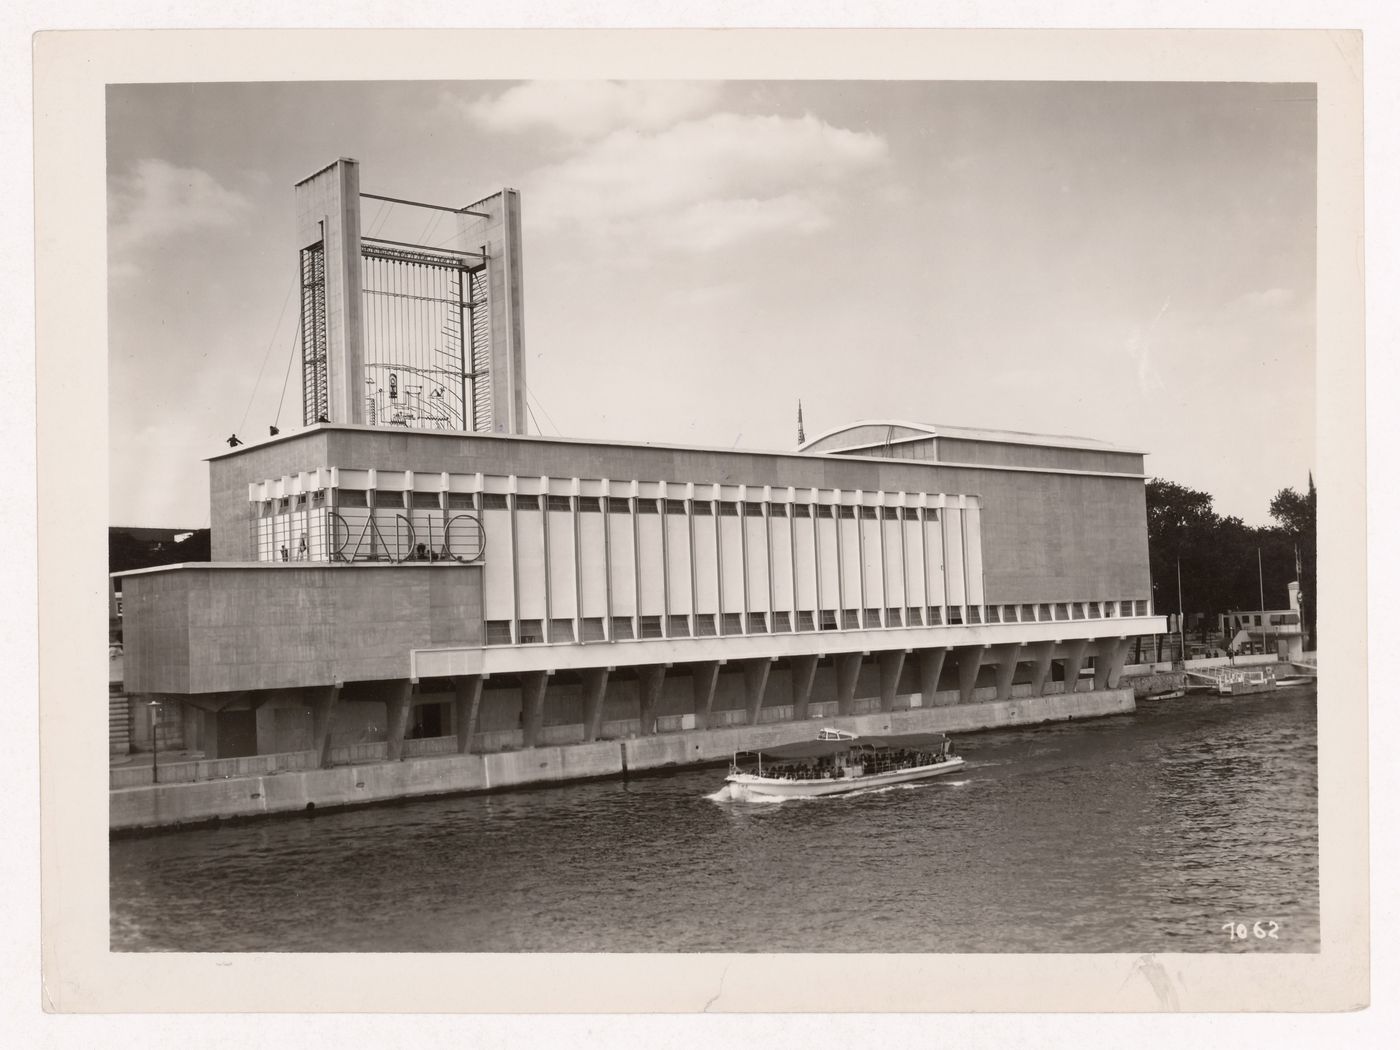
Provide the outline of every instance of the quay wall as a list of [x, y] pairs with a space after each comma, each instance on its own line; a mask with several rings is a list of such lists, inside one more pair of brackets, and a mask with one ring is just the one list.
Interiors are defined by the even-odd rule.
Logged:
[[1120, 680], [1120, 685], [1132, 688], [1136, 699], [1141, 699], [1164, 692], [1185, 688], [1185, 673], [1180, 671], [1166, 671], [1132, 676], [1124, 675]]
[[959, 732], [1128, 713], [1136, 709], [1133, 688], [1123, 688], [1029, 697], [796, 722], [695, 731], [486, 754], [445, 755], [204, 781], [119, 788], [110, 791], [110, 830], [120, 831], [297, 812], [443, 794], [495, 791], [548, 783], [622, 776], [628, 773], [720, 761], [739, 750], [813, 738], [819, 726], [832, 726], [868, 735], [942, 731]]

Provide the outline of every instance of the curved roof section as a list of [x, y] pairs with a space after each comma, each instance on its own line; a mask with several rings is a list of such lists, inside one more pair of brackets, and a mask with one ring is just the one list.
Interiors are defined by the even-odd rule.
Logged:
[[933, 424], [891, 419], [877, 419], [852, 422], [833, 428], [806, 441], [799, 446], [798, 451], [831, 453], [852, 452], [890, 443], [934, 437], [962, 440], [1146, 455], [1142, 450], [1129, 448], [1086, 437]]

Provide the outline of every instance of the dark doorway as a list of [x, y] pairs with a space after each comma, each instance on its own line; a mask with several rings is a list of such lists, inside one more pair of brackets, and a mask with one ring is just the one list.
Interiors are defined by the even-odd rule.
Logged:
[[232, 758], [249, 756], [257, 754], [257, 739], [256, 712], [252, 710], [226, 710], [217, 713], [217, 758]]
[[444, 735], [445, 713], [447, 705], [440, 703], [430, 703], [414, 706], [413, 711], [413, 721], [408, 738], [415, 739], [440, 737]]

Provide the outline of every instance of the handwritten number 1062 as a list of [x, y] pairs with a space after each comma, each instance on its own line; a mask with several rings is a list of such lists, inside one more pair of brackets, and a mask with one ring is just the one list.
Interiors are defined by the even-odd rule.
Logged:
[[1222, 931], [1229, 933], [1231, 941], [1250, 939], [1251, 935], [1255, 939], [1278, 939], [1279, 924], [1272, 920], [1261, 920], [1254, 923], [1252, 928], [1244, 923], [1227, 922], [1221, 926]]

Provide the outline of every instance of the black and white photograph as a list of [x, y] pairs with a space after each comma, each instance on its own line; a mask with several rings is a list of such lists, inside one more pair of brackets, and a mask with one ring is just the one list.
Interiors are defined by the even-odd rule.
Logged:
[[108, 749], [91, 850], [106, 851], [104, 953], [136, 973], [165, 959], [392, 953], [516, 966], [563, 953], [577, 965], [739, 957], [777, 983], [796, 984], [799, 960], [822, 955], [824, 980], [895, 955], [921, 958], [1136, 959], [1110, 1009], [1176, 1009], [1207, 992], [1179, 976], [1194, 964], [1308, 966], [1364, 941], [1365, 899], [1327, 923], [1320, 739], [1366, 704], [1352, 625], [1329, 617], [1348, 572], [1319, 552], [1319, 520], [1346, 516], [1359, 488], [1337, 459], [1329, 395], [1347, 395], [1359, 344], [1328, 337], [1325, 243], [1360, 176], [1323, 174], [1340, 104], [1317, 76], [1046, 76], [802, 67], [775, 76], [681, 61], [671, 75], [589, 74], [513, 40], [527, 60], [454, 75], [275, 75], [118, 77], [101, 86], [101, 171], [105, 296], [105, 494], [85, 532], [107, 540], [108, 702], [75, 705]]

